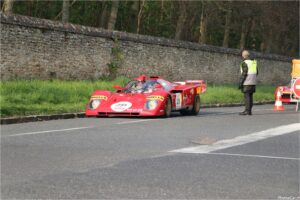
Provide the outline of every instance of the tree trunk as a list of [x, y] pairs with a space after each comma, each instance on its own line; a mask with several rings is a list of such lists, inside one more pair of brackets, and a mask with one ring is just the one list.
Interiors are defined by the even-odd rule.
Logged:
[[226, 19], [225, 23], [224, 32], [223, 44], [222, 46], [227, 48], [228, 46], [229, 40], [229, 36], [231, 24], [232, 8], [232, 2], [229, 1], [228, 4], [228, 9], [226, 11]]
[[186, 10], [186, 3], [188, 2], [182, 1], [179, 2], [180, 8], [180, 13], [179, 17], [177, 21], [175, 36], [175, 39], [180, 40], [181, 38], [182, 32], [184, 28], [185, 23], [187, 15]]
[[263, 40], [260, 44], [260, 52], [264, 52], [265, 50], [265, 42]]
[[102, 1], [101, 4], [102, 2], [102, 7], [101, 12], [102, 10], [101, 15], [101, 17], [99, 25], [99, 27], [105, 28], [106, 26], [107, 17], [108, 13], [107, 9], [107, 5], [106, 1]]
[[[266, 35], [262, 34], [262, 36], [260, 44], [260, 52], [265, 52], [266, 43], [265, 40], [266, 42], [265, 37], [265, 36]], [[263, 22], [261, 20], [259, 23], [259, 29], [262, 33], [265, 33], [265, 26]]]
[[141, 3], [137, 19], [137, 28], [136, 33], [139, 33], [140, 29], [140, 25], [143, 12], [145, 1], [146, 0], [141, 0]]
[[205, 12], [204, 1], [202, 1], [202, 8], [201, 15], [200, 19], [199, 38], [198, 42], [201, 44], [205, 44], [206, 42], [206, 29], [207, 21]]
[[240, 39], [240, 47], [238, 47], [242, 50], [245, 49], [246, 38], [247, 28], [247, 21], [244, 19], [242, 22], [242, 27]]
[[114, 30], [116, 22], [118, 12], [119, 2], [120, 1], [112, 1], [112, 5], [110, 15], [109, 17], [107, 29], [112, 30]]
[[160, 21], [159, 19], [160, 25], [162, 23], [164, 15], [164, 0], [161, 0], [160, 11]]
[[33, 2], [34, 4], [33, 0], [28, 0], [26, 3], [26, 14], [29, 16], [33, 16]]
[[68, 0], [63, 0], [62, 15], [62, 22], [66, 23], [69, 22], [69, 17], [70, 1]]
[[[277, 31], [276, 29], [276, 34], [272, 34], [273, 38], [272, 39], [272, 45], [271, 47], [272, 53], [280, 54], [281, 53], [280, 49], [281, 51], [282, 46], [286, 46], [284, 45], [284, 41], [286, 40], [286, 37], [285, 36], [281, 37], [282, 33], [281, 35], [281, 31], [279, 28]], [[279, 26], [282, 27], [283, 29], [283, 26]], [[286, 34], [286, 32], [283, 33]]]
[[193, 30], [196, 18], [196, 14], [194, 14], [191, 18], [189, 22], [187, 32], [187, 36], [190, 41], [195, 41], [195, 37], [197, 41], [198, 38], [195, 36], [195, 32], [190, 30]]
[[103, 9], [103, 5], [102, 7], [103, 2], [99, 1], [98, 0], [96, 4], [97, 10], [98, 12], [96, 13], [94, 18], [93, 21], [94, 21], [93, 26], [98, 27], [100, 27], [101, 20], [101, 16]]
[[7, 14], [11, 14], [13, 12], [12, 8], [13, 10], [13, 0], [4, 0], [3, 5], [3, 9], [2, 7], [3, 12]]
[[251, 26], [249, 30], [247, 32], [247, 36], [248, 34], [251, 39], [251, 46], [252, 50], [256, 51], [257, 49], [258, 51], [257, 42], [257, 38], [255, 36], [255, 32], [257, 24], [256, 20], [252, 18], [248, 21], [248, 24], [251, 24]]
[[267, 41], [266, 44], [266, 53], [270, 53], [272, 49], [273, 36], [273, 32], [271, 28], [269, 32], [269, 34], [265, 37], [267, 38], [266, 41]]
[[137, 19], [139, 8], [139, 1], [136, 0], [135, 2], [134, 0], [130, 8], [131, 9], [130, 16], [130, 23], [129, 28], [130, 32], [135, 32], [137, 29]]

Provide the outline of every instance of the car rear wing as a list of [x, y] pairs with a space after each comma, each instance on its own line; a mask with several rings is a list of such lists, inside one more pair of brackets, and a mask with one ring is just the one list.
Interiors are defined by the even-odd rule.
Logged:
[[292, 62], [293, 66], [292, 64], [292, 71], [291, 76], [292, 74], [292, 79], [295, 79], [300, 77], [300, 60], [298, 59], [293, 59]]
[[194, 86], [199, 86], [200, 90], [200, 93], [204, 93], [206, 90], [206, 85], [204, 80], [185, 80], [187, 81], [178, 82], [174, 82], [174, 84], [179, 85]]

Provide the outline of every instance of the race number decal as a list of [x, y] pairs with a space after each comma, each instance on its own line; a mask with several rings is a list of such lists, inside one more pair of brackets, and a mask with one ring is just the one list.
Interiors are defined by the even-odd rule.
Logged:
[[120, 102], [119, 102], [111, 105], [111, 108], [113, 111], [120, 112], [124, 111], [132, 106], [132, 103], [124, 101]]
[[180, 93], [176, 93], [176, 97], [175, 101], [176, 105], [176, 109], [180, 109], [182, 106], [182, 94]]

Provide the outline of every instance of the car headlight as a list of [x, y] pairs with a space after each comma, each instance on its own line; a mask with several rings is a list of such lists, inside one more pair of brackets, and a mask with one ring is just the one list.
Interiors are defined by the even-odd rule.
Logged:
[[157, 100], [149, 100], [147, 101], [146, 101], [145, 105], [145, 109], [149, 110], [153, 110], [157, 107], [158, 103]]
[[96, 109], [101, 103], [101, 101], [97, 99], [93, 99], [95, 100], [91, 100], [89, 108], [90, 107], [92, 109]]

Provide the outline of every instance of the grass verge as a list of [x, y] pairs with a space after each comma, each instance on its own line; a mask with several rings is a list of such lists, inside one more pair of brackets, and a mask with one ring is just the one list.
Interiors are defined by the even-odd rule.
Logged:
[[[94, 81], [67, 81], [55, 80], [51, 81], [31, 80], [2, 81], [0, 84], [0, 104], [1, 108], [0, 113], [0, 117], [21, 116], [44, 114], [55, 114], [73, 112], [83, 112], [92, 92], [97, 89], [114, 91], [113, 86], [115, 84], [123, 85], [130, 80], [122, 77], [116, 79], [113, 81], [104, 80]], [[237, 88], [235, 85], [208, 85], [206, 93], [201, 96], [202, 104], [233, 103], [239, 103], [243, 102], [243, 94]], [[257, 87], [257, 91], [254, 96], [255, 101], [269, 101], [274, 99], [273, 94], [275, 86], [262, 85]]]
[[73, 112], [83, 112], [92, 92], [97, 89], [108, 90], [113, 90], [114, 84], [124, 85], [128, 82], [128, 78], [118, 78], [113, 81], [104, 80], [94, 81], [67, 81], [55, 80], [51, 81], [29, 80], [4, 81], [0, 83], [0, 102], [1, 108], [0, 115], [1, 117], [34, 115], [39, 114], [55, 114]]
[[[205, 93], [201, 96], [202, 104], [217, 104], [236, 103], [243, 103], [244, 99], [243, 93], [240, 91], [236, 85], [209, 85], [208, 84], [206, 93]], [[270, 101], [274, 100], [274, 91], [276, 87], [277, 86], [267, 85], [258, 85], [256, 89], [256, 93], [254, 95], [254, 101]]]

